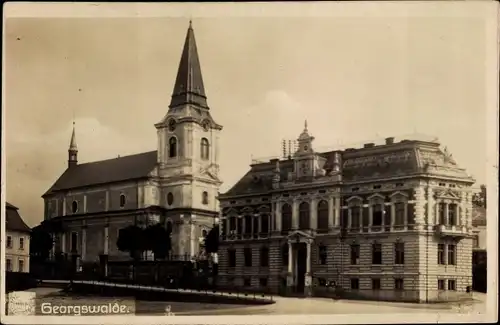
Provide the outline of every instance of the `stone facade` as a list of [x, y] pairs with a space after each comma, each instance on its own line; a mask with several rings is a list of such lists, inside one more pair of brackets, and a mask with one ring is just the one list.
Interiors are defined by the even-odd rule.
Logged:
[[[252, 170], [229, 191], [220, 196], [222, 231], [219, 255], [219, 284], [223, 286], [235, 286], [251, 290], [270, 290], [274, 292], [298, 292], [308, 295], [321, 295], [332, 290], [325, 285], [333, 281], [347, 295], [375, 299], [417, 301], [424, 302], [459, 298], [472, 283], [472, 269], [471, 178], [453, 162], [450, 154], [439, 149], [439, 144], [408, 140], [394, 143], [393, 138], [388, 138], [385, 144], [377, 146], [370, 144], [361, 149], [349, 149], [342, 152], [314, 153], [307, 126], [299, 138], [299, 149], [292, 158], [251, 165]], [[248, 229], [253, 223], [249, 219], [269, 222], [263, 233], [262, 227]], [[245, 264], [245, 256], [252, 255], [252, 265]], [[261, 254], [267, 261], [261, 263]]]

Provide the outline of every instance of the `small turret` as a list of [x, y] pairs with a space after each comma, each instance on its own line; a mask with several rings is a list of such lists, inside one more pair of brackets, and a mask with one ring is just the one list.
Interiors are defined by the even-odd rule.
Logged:
[[73, 122], [73, 127], [71, 139], [70, 144], [68, 151], [68, 168], [70, 168], [77, 165], [78, 161], [77, 157], [78, 155], [78, 151], [76, 142], [75, 129], [75, 122]]

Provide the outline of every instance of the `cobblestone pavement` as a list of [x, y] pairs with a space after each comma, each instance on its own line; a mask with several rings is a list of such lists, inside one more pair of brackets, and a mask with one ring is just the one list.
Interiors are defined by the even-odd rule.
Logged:
[[58, 289], [44, 288], [31, 289], [36, 292], [39, 301], [57, 303], [92, 303], [97, 301], [116, 302], [136, 306], [134, 312], [138, 314], [157, 315], [164, 315], [167, 307], [174, 315], [246, 315], [269, 314], [275, 315], [292, 314], [355, 314], [420, 313], [465, 313], [477, 313], [481, 314], [486, 313], [486, 294], [475, 294], [475, 301], [458, 304], [432, 304], [426, 305], [422, 304], [343, 300], [336, 300], [325, 298], [298, 298], [274, 297], [275, 303], [270, 305], [252, 306], [171, 302], [135, 302], [133, 298], [118, 298], [70, 296], [62, 293]]

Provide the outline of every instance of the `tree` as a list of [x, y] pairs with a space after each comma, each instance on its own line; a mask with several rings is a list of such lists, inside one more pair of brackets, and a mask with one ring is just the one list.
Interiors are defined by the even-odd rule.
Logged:
[[208, 254], [215, 253], [219, 252], [218, 251], [219, 245], [219, 225], [214, 225], [214, 226], [208, 233], [205, 238], [205, 249]]
[[155, 224], [147, 227], [144, 231], [145, 245], [145, 249], [153, 251], [155, 260], [158, 258], [163, 259], [168, 256], [168, 254], [171, 249], [171, 228], [166, 229], [163, 225], [159, 224]]
[[140, 228], [134, 225], [131, 225], [126, 227], [119, 230], [119, 234], [116, 245], [119, 250], [124, 252], [128, 252], [134, 260], [138, 260], [145, 249], [145, 244], [144, 231]]
[[480, 187], [480, 192], [474, 194], [472, 198], [472, 203], [476, 206], [486, 208], [487, 202], [487, 196], [486, 187], [483, 183]]
[[42, 262], [46, 260], [49, 256], [51, 250], [54, 244], [53, 238], [45, 225], [43, 224], [33, 228], [30, 235], [30, 255], [34, 260]]

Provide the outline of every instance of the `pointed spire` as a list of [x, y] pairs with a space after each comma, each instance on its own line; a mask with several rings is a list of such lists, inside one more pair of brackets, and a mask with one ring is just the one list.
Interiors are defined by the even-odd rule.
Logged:
[[75, 132], [75, 123], [73, 120], [73, 127], [71, 139], [70, 143], [69, 150], [77, 151], [78, 150], [77, 148]]
[[186, 36], [183, 50], [173, 91], [170, 107], [173, 107], [185, 104], [192, 104], [208, 109], [205, 92], [200, 63], [191, 19], [190, 21]]
[[307, 120], [306, 118], [304, 125], [304, 132], [308, 132], [308, 129]]
[[77, 143], [76, 145], [75, 127], [75, 123], [73, 120], [73, 127], [71, 139], [70, 144], [68, 151], [68, 168], [72, 167], [77, 165], [78, 161], [77, 158], [78, 154]]

